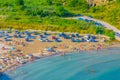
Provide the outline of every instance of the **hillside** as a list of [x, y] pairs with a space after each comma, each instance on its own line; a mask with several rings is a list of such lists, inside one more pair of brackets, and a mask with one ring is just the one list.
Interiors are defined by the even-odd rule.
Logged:
[[[85, 33], [98, 34], [98, 29], [99, 30], [101, 34], [107, 34], [112, 31], [110, 31], [105, 29], [106, 28], [100, 27], [96, 27], [96, 25], [94, 23], [90, 22], [90, 23], [82, 21], [72, 20], [65, 20], [62, 18], [60, 17], [68, 17], [75, 16], [79, 14], [86, 15], [90, 15], [98, 19], [100, 19], [106, 21], [120, 29], [120, 4], [119, 0], [115, 1], [116, 2], [111, 1], [105, 4], [101, 4], [97, 6], [88, 5], [87, 1], [85, 0], [33, 0], [35, 1], [29, 0], [1, 0], [0, 3], [0, 28], [2, 28], [2, 29], [10, 27], [11, 28], [23, 30], [30, 28], [31, 29], [49, 30], [56, 31], [65, 31], [74, 32]], [[114, 33], [111, 34], [114, 35]]]

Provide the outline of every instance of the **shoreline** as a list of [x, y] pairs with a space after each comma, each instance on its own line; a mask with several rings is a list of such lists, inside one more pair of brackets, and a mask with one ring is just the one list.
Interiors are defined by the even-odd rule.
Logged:
[[[77, 52], [78, 51], [80, 53], [82, 51], [92, 51], [94, 50], [77, 50], [76, 48], [76, 50], [72, 50], [68, 52], [60, 52], [52, 55], [44, 56], [41, 57], [37, 56], [35, 57], [39, 57], [39, 59], [35, 59], [32, 61], [25, 62], [27, 63], [25, 64], [17, 64], [19, 65], [15, 64], [17, 63], [10, 65], [2, 70], [0, 71], [0, 75], [4, 73], [5, 73], [12, 71], [13, 71], [19, 67], [20, 67], [27, 64], [29, 63], [33, 63], [38, 60], [49, 57], [54, 56], [64, 56], [66, 54], [72, 54], [73, 52]], [[115, 44], [117, 45], [113, 44], [115, 45], [110, 45], [109, 47], [100, 49], [101, 50], [110, 48], [114, 48], [116, 45], [119, 49], [120, 47], [120, 45], [119, 47], [120, 43], [119, 45]], [[95, 51], [97, 51], [96, 49]], [[7, 71], [8, 72], [6, 72], [6, 71]]]
[[[116, 45], [116, 43], [111, 45], [109, 44], [111, 43], [104, 42], [108, 40], [105, 38], [105, 41], [103, 38], [105, 37], [101, 37], [102, 39], [99, 39], [99, 36], [90, 35], [86, 35], [74, 34], [67, 34], [63, 33], [59, 34], [45, 33], [41, 33], [37, 35], [33, 32], [27, 32], [29, 31], [24, 32], [24, 34], [21, 32], [17, 31], [10, 33], [9, 34], [6, 30], [7, 37], [11, 37], [7, 39], [9, 40], [7, 42], [4, 35], [4, 37], [0, 39], [1, 40], [1, 44], [3, 44], [3, 46], [1, 48], [2, 52], [7, 51], [6, 53], [1, 54], [0, 59], [0, 73], [3, 73], [7, 71], [12, 69], [13, 67], [13, 70], [20, 66], [21, 66], [28, 63], [34, 62], [35, 60], [56, 55], [64, 56], [66, 54], [71, 53], [77, 51], [80, 53], [82, 52], [80, 51], [89, 51], [94, 50], [98, 51], [104, 49], [106, 49], [110, 47], [115, 47], [112, 45]], [[11, 47], [8, 49], [6, 49], [6, 45], [7, 46]], [[27, 38], [25, 37], [31, 37], [29, 38], [25, 39]], [[20, 37], [15, 37], [18, 36]]]

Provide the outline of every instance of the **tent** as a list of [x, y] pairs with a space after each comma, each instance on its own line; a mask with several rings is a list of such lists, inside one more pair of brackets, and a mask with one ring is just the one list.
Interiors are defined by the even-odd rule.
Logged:
[[47, 51], [52, 52], [54, 51], [53, 48], [49, 47], [48, 49], [47, 47]]

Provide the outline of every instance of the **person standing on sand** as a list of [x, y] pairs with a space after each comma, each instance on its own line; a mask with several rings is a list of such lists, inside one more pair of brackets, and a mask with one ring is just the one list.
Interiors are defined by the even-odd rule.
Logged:
[[101, 50], [100, 46], [97, 47], [97, 53], [100, 49]]

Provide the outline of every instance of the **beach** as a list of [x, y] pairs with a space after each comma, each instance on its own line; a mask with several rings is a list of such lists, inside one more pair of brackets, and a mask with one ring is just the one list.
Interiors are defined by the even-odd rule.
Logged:
[[8, 72], [6, 77], [10, 77], [10, 80], [48, 80], [46, 79], [53, 80], [88, 80], [106, 80], [104, 79], [110, 80], [114, 80], [116, 77], [116, 80], [119, 80], [120, 76], [119, 77], [120, 70], [119, 72], [120, 67], [120, 63], [119, 65], [120, 60], [119, 55], [120, 57], [120, 52], [119, 54], [120, 48], [110, 48], [108, 49], [101, 49], [103, 50], [96, 52], [98, 51], [81, 51], [80, 53], [77, 51], [75, 51], [69, 54], [65, 54], [64, 56], [55, 55], [50, 57], [46, 57], [38, 60], [35, 60], [34, 62], [23, 65], [12, 71]]
[[[4, 39], [2, 36], [1, 41], [1, 48], [0, 46], [1, 54], [0, 52], [1, 57], [0, 60], [1, 72], [3, 72], [9, 70], [12, 66], [12, 70], [16, 69], [16, 67], [20, 66], [27, 63], [32, 62], [37, 59], [54, 55], [59, 55], [64, 56], [64, 54], [69, 53], [75, 51], [80, 51], [78, 52], [85, 51], [95, 50], [98, 51], [104, 49], [106, 49], [111, 46], [112, 45], [110, 45], [105, 42], [99, 42], [101, 41], [93, 42], [91, 40], [91, 42], [86, 41], [82, 42], [82, 41], [77, 42], [79, 38], [81, 37], [77, 37], [77, 38], [73, 36], [72, 38], [74, 37], [77, 41], [75, 42], [76, 41], [71, 41], [71, 39], [67, 39], [62, 37], [57, 36], [59, 35], [51, 34], [49, 33], [51, 35], [47, 36], [47, 37], [46, 41], [40, 40], [39, 35], [36, 35], [32, 33], [29, 34], [33, 34], [31, 35], [36, 37], [34, 38], [28, 38], [31, 40], [27, 41], [25, 37], [18, 38], [14, 37], [10, 38], [10, 40], [8, 41], [4, 41]], [[14, 33], [10, 33], [9, 36], [13, 36]], [[47, 32], [47, 34], [42, 33], [44, 36], [48, 34]], [[26, 36], [26, 34], [21, 35], [24, 36]], [[58, 39], [56, 42], [56, 38], [57, 39], [59, 38], [59, 42]], [[47, 40], [49, 39], [50, 41]], [[71, 36], [70, 34], [69, 36]], [[43, 37], [42, 39], [44, 39]], [[115, 43], [114, 45], [116, 45]]]

